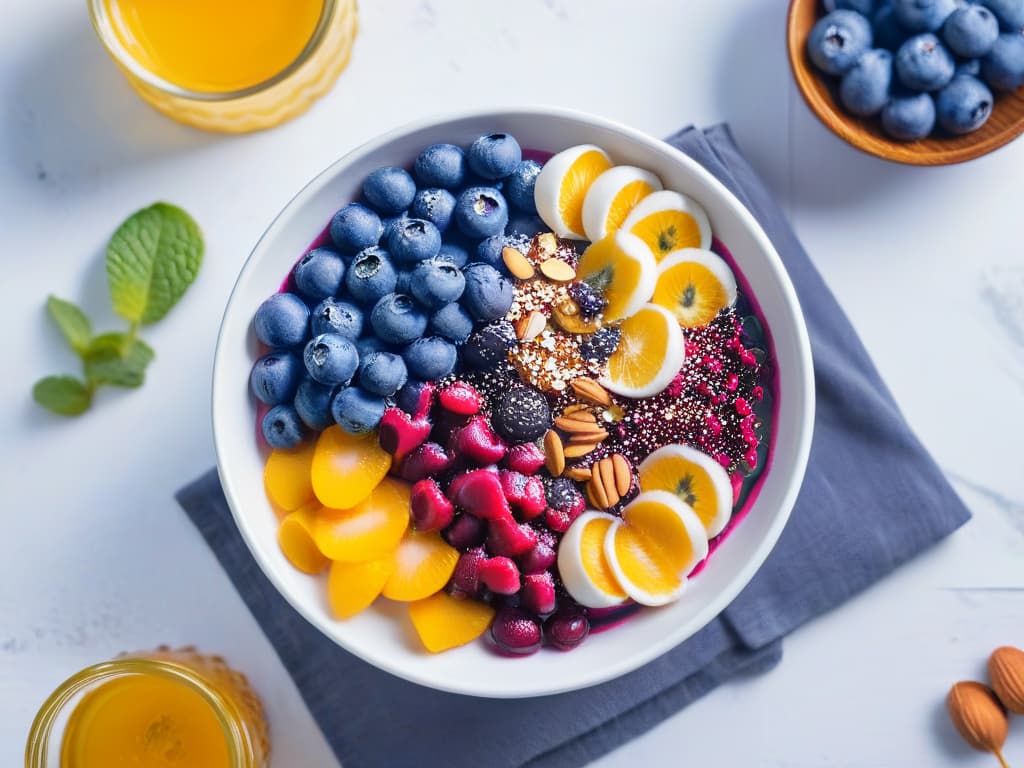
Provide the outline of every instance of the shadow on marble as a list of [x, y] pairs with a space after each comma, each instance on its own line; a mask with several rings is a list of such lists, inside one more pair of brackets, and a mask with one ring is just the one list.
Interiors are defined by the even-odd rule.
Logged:
[[218, 142], [220, 137], [183, 126], [158, 113], [138, 97], [95, 36], [84, 8], [78, 13], [68, 15], [64, 24], [55, 24], [48, 35], [21, 64], [10, 106], [8, 166], [24, 180], [26, 191], [76, 186], [80, 180], [105, 176], [173, 154], [191, 151]]

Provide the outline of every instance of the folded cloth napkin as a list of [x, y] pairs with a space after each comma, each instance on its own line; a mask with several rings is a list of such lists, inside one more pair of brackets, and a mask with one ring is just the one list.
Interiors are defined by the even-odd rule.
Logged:
[[584, 764], [643, 732], [734, 675], [767, 670], [781, 659], [781, 638], [806, 621], [829, 610], [963, 524], [970, 515], [905, 422], [854, 331], [804, 251], [776, 203], [740, 153], [725, 125], [703, 131], [688, 127], [667, 140], [715, 174], [751, 211], [769, 235], [791, 275], [809, 327], [817, 388], [817, 415], [807, 475], [791, 518], [776, 547], [750, 584], [721, 615], [688, 641], [637, 671], [587, 690], [528, 700], [486, 700], [439, 692], [400, 680], [341, 650], [292, 610], [260, 571], [236, 529], [214, 470], [179, 492], [177, 498], [206, 539], [285, 664], [344, 768], [451, 766], [571, 766]]

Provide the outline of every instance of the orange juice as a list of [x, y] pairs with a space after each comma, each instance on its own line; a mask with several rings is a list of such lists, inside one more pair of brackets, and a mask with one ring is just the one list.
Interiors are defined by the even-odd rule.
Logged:
[[180, 683], [156, 676], [137, 675], [110, 680], [87, 694], [71, 715], [65, 732], [61, 753], [61, 766], [84, 768], [124, 765], [154, 768], [230, 768], [228, 747], [223, 728], [215, 711], [199, 693]]
[[312, 38], [324, 6], [323, 0], [103, 0], [117, 38], [134, 60], [149, 72], [179, 87], [192, 91], [221, 93], [241, 90], [259, 85], [279, 74], [296, 61]]

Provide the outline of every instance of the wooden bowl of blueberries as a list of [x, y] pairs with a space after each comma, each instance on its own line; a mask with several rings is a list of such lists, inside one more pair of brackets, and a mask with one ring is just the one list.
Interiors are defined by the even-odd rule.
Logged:
[[1024, 132], [1024, 0], [791, 0], [786, 34], [789, 58], [799, 89], [810, 108], [833, 132], [857, 148], [885, 159], [913, 165], [946, 165], [971, 160], [1003, 146]]

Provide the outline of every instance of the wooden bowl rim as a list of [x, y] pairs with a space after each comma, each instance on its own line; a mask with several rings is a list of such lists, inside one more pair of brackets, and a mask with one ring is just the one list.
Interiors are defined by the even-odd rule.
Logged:
[[[799, 91], [804, 101], [820, 121], [835, 134], [855, 148], [885, 160], [911, 165], [926, 166], [950, 165], [978, 158], [1004, 146], [1024, 133], [1024, 111], [1009, 125], [999, 132], [981, 137], [971, 143], [955, 143], [957, 139], [950, 139], [951, 145], [948, 149], [933, 149], [923, 146], [918, 142], [899, 142], [878, 137], [858, 124], [859, 120], [839, 111], [836, 106], [811, 84], [811, 79], [821, 82], [824, 75], [819, 75], [807, 57], [805, 41], [798, 38], [797, 11], [810, 3], [817, 7], [817, 0], [790, 0], [787, 16], [787, 49], [790, 66]], [[1021, 99], [1024, 87], [1015, 94], [1000, 94], [1002, 99]]]

